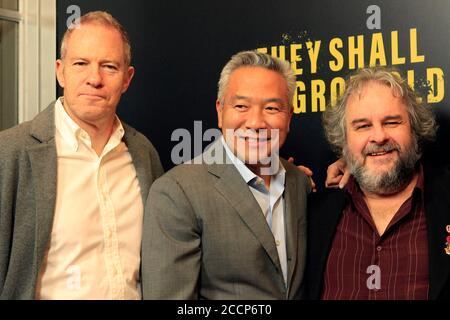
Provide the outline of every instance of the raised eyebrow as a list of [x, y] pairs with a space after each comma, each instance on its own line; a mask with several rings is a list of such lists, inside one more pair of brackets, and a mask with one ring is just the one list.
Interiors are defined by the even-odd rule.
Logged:
[[82, 61], [87, 62], [88, 60], [89, 59], [79, 57], [75, 57], [68, 60], [72, 62], [78, 61]]
[[392, 116], [388, 116], [383, 119], [384, 121], [395, 120], [403, 120], [402, 116], [400, 115], [390, 115]]
[[[283, 105], [283, 100], [279, 98], [270, 98], [268, 99], [264, 99], [263, 102], [264, 104], [271, 103], [273, 102], [278, 103], [281, 105]], [[234, 95], [236, 96], [232, 97], [233, 100], [231, 101], [242, 100], [243, 100], [247, 102], [251, 102], [252, 99], [250, 97], [246, 96], [238, 95]]]
[[240, 95], [237, 95], [230, 97], [229, 101], [226, 103], [232, 105], [241, 103], [241, 102], [246, 104], [250, 104], [251, 103], [251, 99], [249, 97]]
[[357, 118], [359, 119], [355, 119], [351, 121], [351, 125], [354, 126], [355, 126], [362, 123], [366, 123], [371, 122], [366, 118]]
[[115, 61], [109, 60], [103, 60], [99, 62], [102, 64], [112, 64], [118, 66], [120, 65], [120, 63]]
[[236, 95], [232, 98], [235, 100], [244, 100], [249, 101], [250, 99], [249, 97], [240, 95]]
[[[370, 123], [370, 121], [366, 118], [357, 118], [359, 119], [354, 119], [351, 123], [352, 126], [356, 126], [363, 123]], [[387, 121], [398, 120], [396, 121], [400, 120], [403, 121], [403, 119], [401, 115], [391, 115], [383, 118], [383, 122]]]
[[274, 102], [278, 103], [283, 104], [283, 100], [278, 98], [269, 98], [271, 99], [266, 99], [265, 98], [264, 103], [269, 103]]

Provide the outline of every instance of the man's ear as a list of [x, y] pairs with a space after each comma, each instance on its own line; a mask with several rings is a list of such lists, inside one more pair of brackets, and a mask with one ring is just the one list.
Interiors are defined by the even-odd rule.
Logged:
[[216, 99], [216, 108], [218, 120], [218, 128], [222, 129], [222, 117], [223, 107], [218, 99], [217, 101]]
[[290, 124], [292, 119], [293, 113], [293, 107], [291, 106], [290, 108], [288, 118], [289, 116], [288, 121], [287, 132], [291, 131], [290, 130]]
[[65, 83], [64, 78], [64, 63], [61, 59], [57, 59], [59, 60], [56, 60], [55, 67], [57, 80], [61, 88], [64, 88]]
[[122, 93], [125, 93], [127, 90], [130, 84], [132, 79], [133, 79], [135, 72], [135, 68], [131, 66], [130, 65], [127, 69], [125, 76], [124, 74], [125, 79], [122, 90]]

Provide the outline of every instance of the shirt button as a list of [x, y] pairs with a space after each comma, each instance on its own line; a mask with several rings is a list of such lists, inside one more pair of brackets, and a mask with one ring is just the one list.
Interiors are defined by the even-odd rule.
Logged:
[[380, 246], [379, 247], [378, 245], [377, 250], [379, 253], [382, 249], [382, 247]]
[[276, 240], [275, 244], [276, 242], [276, 246], [280, 246], [280, 241], [278, 240]]

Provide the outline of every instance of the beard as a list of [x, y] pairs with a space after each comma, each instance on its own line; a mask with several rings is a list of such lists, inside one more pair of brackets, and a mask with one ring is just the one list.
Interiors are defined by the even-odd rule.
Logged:
[[398, 152], [398, 157], [395, 161], [393, 168], [382, 173], [373, 173], [366, 167], [364, 163], [359, 162], [354, 155], [349, 152], [346, 145], [343, 150], [343, 155], [346, 161], [350, 171], [361, 188], [368, 192], [383, 195], [387, 195], [396, 193], [402, 190], [406, 187], [413, 177], [416, 165], [421, 156], [416, 137], [413, 136], [411, 143], [402, 149], [397, 143], [390, 141], [382, 145], [372, 144], [367, 146], [362, 152], [364, 160], [370, 153], [383, 152]]

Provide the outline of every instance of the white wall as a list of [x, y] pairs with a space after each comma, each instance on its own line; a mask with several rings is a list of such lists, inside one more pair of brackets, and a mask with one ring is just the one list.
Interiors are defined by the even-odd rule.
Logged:
[[56, 81], [54, 69], [56, 57], [56, 0], [21, 0], [21, 12], [23, 19], [21, 22], [19, 47], [20, 47], [19, 68], [19, 122], [30, 120], [56, 98]]

